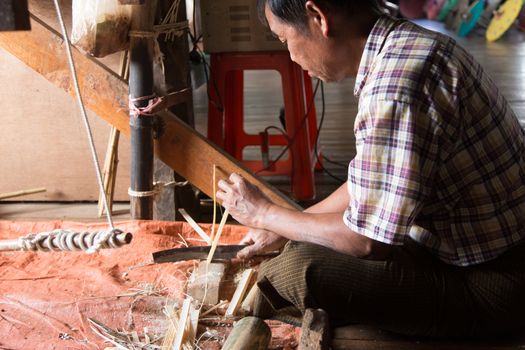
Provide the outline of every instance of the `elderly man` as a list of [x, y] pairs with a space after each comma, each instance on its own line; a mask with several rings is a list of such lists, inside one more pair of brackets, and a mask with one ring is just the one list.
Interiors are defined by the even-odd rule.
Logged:
[[281, 255], [261, 265], [258, 284], [261, 294], [256, 306], [255, 315], [296, 322], [306, 308], [323, 308], [334, 326], [360, 322], [407, 335], [444, 337], [465, 336], [493, 336], [515, 331], [525, 326], [525, 138], [516, 117], [504, 98], [477, 62], [450, 38], [421, 28], [409, 22], [382, 15], [374, 0], [259, 0], [259, 8], [270, 28], [289, 49], [291, 58], [314, 76], [328, 82], [356, 76], [355, 94], [359, 99], [359, 109], [354, 126], [357, 154], [349, 164], [347, 182], [326, 199], [302, 212], [279, 207], [269, 200], [255, 187], [236, 174], [221, 182], [217, 196], [239, 222], [253, 228], [244, 241], [251, 245], [240, 254], [245, 258], [262, 251], [284, 247]]

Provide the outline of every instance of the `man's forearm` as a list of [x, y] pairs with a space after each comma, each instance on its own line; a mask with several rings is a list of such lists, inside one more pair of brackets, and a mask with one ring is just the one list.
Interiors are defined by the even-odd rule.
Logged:
[[359, 257], [367, 257], [371, 255], [374, 243], [371, 239], [351, 231], [344, 223], [342, 217], [343, 213], [312, 213], [302, 212], [272, 205], [262, 219], [260, 226], [265, 229], [276, 233], [291, 240], [297, 241], [308, 242], [324, 246], [343, 253]]
[[347, 186], [347, 181], [345, 183], [323, 200], [315, 204], [304, 210], [304, 212], [309, 213], [330, 213], [343, 212], [347, 208], [350, 199]]

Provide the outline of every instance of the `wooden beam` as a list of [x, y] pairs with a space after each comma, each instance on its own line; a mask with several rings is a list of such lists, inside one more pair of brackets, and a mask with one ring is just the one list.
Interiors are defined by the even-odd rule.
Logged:
[[[267, 183], [256, 177], [234, 159], [170, 113], [164, 112], [162, 116], [166, 124], [163, 134], [156, 142], [156, 152], [159, 158], [209, 196], [213, 196], [212, 174], [214, 164], [219, 168], [217, 179], [223, 179], [233, 172], [239, 173], [249, 181], [256, 185], [277, 204], [290, 208], [301, 208]], [[69, 70], [62, 40], [56, 31], [32, 15], [31, 18], [32, 32], [0, 33], [0, 47], [9, 52], [54, 84], [72, 95], [73, 91]], [[127, 84], [116, 74], [95, 60], [82, 54], [77, 50], [73, 50], [74, 57], [81, 89], [86, 106], [106, 121], [120, 130], [128, 138], [130, 134], [129, 117], [127, 113], [128, 97]]]
[[209, 196], [213, 198], [213, 188], [212, 184], [213, 172], [213, 164], [217, 166], [217, 181], [228, 178], [229, 174], [236, 172], [258, 187], [275, 203], [288, 208], [300, 209], [299, 205], [291, 200], [265, 181], [255, 176], [237, 160], [175, 117], [166, 112], [161, 112], [165, 125], [165, 133], [157, 142], [157, 155], [181, 175]]

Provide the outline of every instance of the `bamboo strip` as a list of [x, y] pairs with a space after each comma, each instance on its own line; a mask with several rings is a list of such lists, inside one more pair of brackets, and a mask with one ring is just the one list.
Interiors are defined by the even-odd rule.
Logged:
[[186, 298], [183, 303], [183, 304], [178, 321], [178, 325], [177, 330], [173, 344], [172, 349], [175, 350], [180, 350], [185, 339], [186, 328], [188, 321], [190, 308], [192, 300], [191, 298]]
[[235, 316], [241, 304], [243, 298], [245, 294], [254, 272], [253, 269], [248, 269], [243, 272], [242, 277], [235, 291], [229, 306], [228, 306], [225, 316], [230, 317]]
[[211, 235], [211, 239], [214, 240], [215, 236], [215, 232], [216, 216], [217, 209], [216, 190], [216, 166], [214, 163], [213, 167], [212, 178], [213, 185], [212, 183], [213, 199], [213, 222]]
[[207, 260], [207, 264], [209, 265], [210, 264], [212, 260], [217, 246], [224, 227], [227, 219], [229, 215], [229, 213], [228, 209], [226, 209], [221, 220], [219, 227], [213, 241]]
[[211, 238], [207, 235], [204, 231], [194, 220], [185, 210], [184, 208], [181, 208], [178, 210], [183, 217], [187, 222], [209, 246], [212, 242]]
[[43, 188], [37, 188], [12, 192], [1, 194], [0, 195], [0, 200], [5, 199], [17, 197], [26, 195], [38, 193], [47, 191], [46, 190], [46, 188], [41, 187]]

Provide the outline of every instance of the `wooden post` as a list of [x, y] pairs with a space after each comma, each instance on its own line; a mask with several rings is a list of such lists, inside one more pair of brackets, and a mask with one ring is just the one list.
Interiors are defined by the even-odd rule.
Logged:
[[[130, 110], [131, 148], [132, 157], [131, 162], [131, 190], [141, 192], [151, 191], [153, 187], [153, 132], [154, 118], [150, 116], [138, 115]], [[153, 44], [154, 36], [144, 35], [130, 35], [130, 45], [129, 94], [136, 108], [143, 108], [148, 106], [153, 94]], [[157, 0], [148, 0], [142, 5], [134, 5], [132, 11], [131, 30], [143, 33], [152, 33], [154, 13]], [[153, 219], [153, 196], [137, 197], [131, 196], [131, 218], [136, 219]]]
[[28, 30], [31, 29], [29, 17], [28, 4], [27, 0], [0, 0], [0, 31]]
[[[155, 80], [155, 90], [164, 95], [187, 88], [191, 88], [190, 68], [188, 35], [184, 34], [179, 36], [163, 34], [158, 37], [159, 48], [163, 54], [164, 70], [158, 65], [153, 67], [158, 70], [158, 76]], [[161, 220], [183, 220], [177, 209], [184, 208], [195, 220], [200, 221], [200, 201], [191, 185], [166, 188], [160, 195], [155, 198], [154, 209], [154, 216]], [[181, 120], [187, 123], [190, 127], [194, 128], [194, 120], [192, 94], [189, 94], [185, 102], [173, 106], [168, 109]], [[155, 166], [154, 177], [155, 181], [170, 181], [183, 182], [187, 180], [172, 170], [160, 160], [155, 160]], [[174, 0], [158, 0], [157, 9], [156, 23], [160, 23], [166, 16], [173, 4]], [[176, 11], [178, 15], [176, 20], [182, 22], [186, 20], [186, 1], [180, 1]]]
[[301, 334], [300, 343], [298, 349], [301, 350], [329, 350], [331, 347], [331, 339], [328, 315], [323, 309], [306, 309], [303, 319], [301, 330]]
[[222, 350], [237, 350], [241, 349], [260, 350], [267, 350], [271, 337], [271, 331], [268, 325], [264, 321], [263, 319], [256, 317], [245, 317], [236, 323], [233, 329], [222, 348]]

